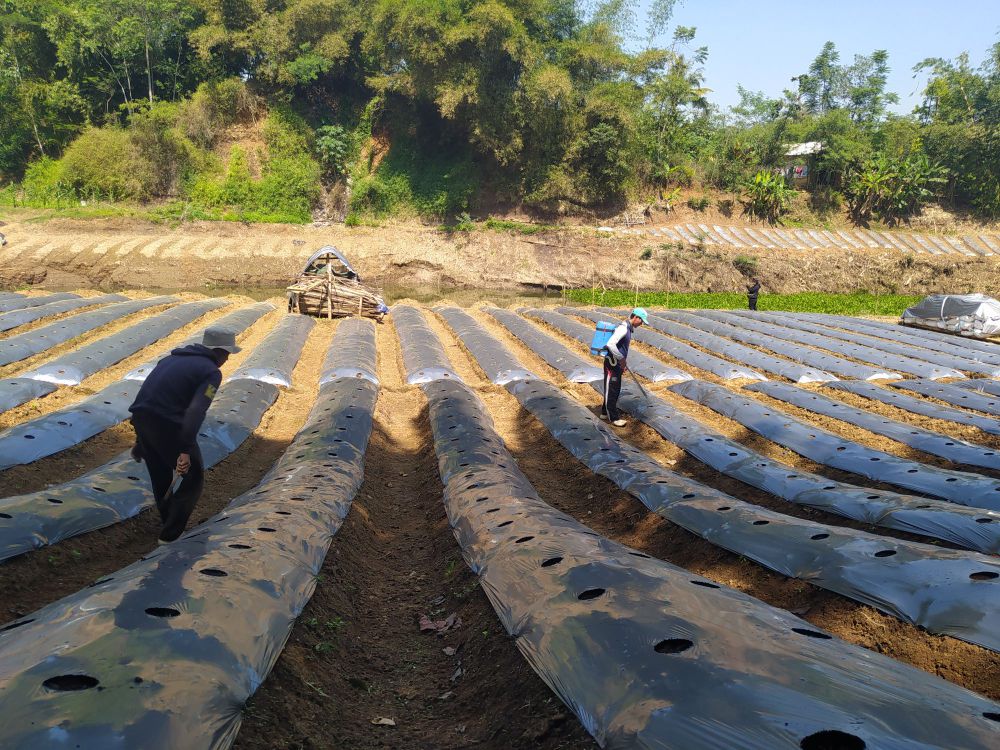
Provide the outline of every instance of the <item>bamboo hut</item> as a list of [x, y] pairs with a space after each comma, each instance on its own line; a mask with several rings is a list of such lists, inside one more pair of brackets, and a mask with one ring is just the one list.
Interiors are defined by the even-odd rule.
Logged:
[[380, 292], [362, 283], [361, 279], [345, 257], [332, 246], [325, 246], [311, 256], [295, 282], [288, 287], [288, 311], [327, 318], [356, 316], [372, 318], [380, 322], [388, 311]]

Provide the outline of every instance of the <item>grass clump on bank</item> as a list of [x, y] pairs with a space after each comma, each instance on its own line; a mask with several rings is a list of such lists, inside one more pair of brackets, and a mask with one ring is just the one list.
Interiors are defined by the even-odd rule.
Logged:
[[550, 231], [559, 230], [558, 226], [550, 224], [537, 224], [529, 223], [513, 220], [508, 220], [493, 218], [488, 218], [484, 224], [484, 228], [493, 231], [506, 231], [526, 235], [531, 235]]
[[[813, 292], [804, 292], [789, 294], [760, 294], [757, 308], [763, 310], [825, 313], [857, 316], [862, 315], [898, 316], [907, 308], [917, 303], [923, 297], [918, 295], [874, 295], [867, 292], [840, 294]], [[607, 307], [631, 307], [636, 305], [651, 308], [745, 309], [747, 305], [747, 295], [740, 292], [698, 293], [636, 292], [624, 290], [572, 289], [565, 292], [567, 298], [577, 302]]]

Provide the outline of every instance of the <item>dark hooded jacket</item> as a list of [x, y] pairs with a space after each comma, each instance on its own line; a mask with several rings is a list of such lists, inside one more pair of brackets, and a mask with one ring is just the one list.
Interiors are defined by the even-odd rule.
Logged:
[[196, 443], [198, 430], [221, 382], [221, 373], [214, 351], [200, 344], [192, 344], [172, 351], [168, 356], [160, 360], [149, 374], [140, 389], [129, 411], [157, 417], [162, 421], [176, 426], [181, 452], [185, 452]]

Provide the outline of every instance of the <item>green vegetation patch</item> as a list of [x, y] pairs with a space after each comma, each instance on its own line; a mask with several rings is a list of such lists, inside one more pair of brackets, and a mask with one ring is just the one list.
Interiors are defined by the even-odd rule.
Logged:
[[[350, 225], [409, 215], [449, 223], [462, 212], [484, 215], [498, 206], [523, 207], [556, 217], [571, 212], [610, 216], [636, 204], [669, 209], [687, 188], [689, 210], [707, 212], [717, 190], [732, 195], [718, 206], [731, 219], [738, 202], [748, 217], [805, 226], [842, 218], [847, 208], [859, 224], [897, 225], [936, 200], [984, 219], [1000, 218], [1000, 41], [992, 44], [977, 67], [965, 51], [952, 59], [928, 57], [913, 68], [923, 82], [921, 104], [907, 115], [892, 111], [900, 98], [888, 88], [892, 62], [884, 49], [843, 59], [834, 41], [826, 42], [808, 68], [781, 71], [794, 86], [771, 94], [739, 88], [740, 103], [724, 110], [711, 103], [710, 50], [697, 42], [695, 28], [673, 23], [676, 0], [572, 2], [565, 0], [50, 0], [0, 0], [0, 201], [38, 208], [62, 208], [96, 201], [144, 203], [181, 199], [203, 214], [258, 220], [306, 221], [314, 208], [339, 215], [350, 192]], [[234, 143], [244, 144], [247, 166], [218, 164]], [[254, 159], [265, 121], [267, 150]], [[788, 157], [789, 144], [817, 143]], [[925, 54], [952, 48], [947, 39]]]
[[236, 146], [232, 148], [225, 175], [200, 177], [191, 190], [192, 203], [198, 208], [230, 208], [221, 217], [260, 222], [304, 223], [310, 221], [312, 208], [320, 194], [320, 163], [313, 157], [309, 141], [309, 131], [301, 120], [288, 112], [273, 109], [265, 121], [262, 129], [267, 148], [266, 153], [260, 154], [261, 172], [259, 179], [252, 177], [247, 154], [243, 148]]
[[416, 215], [441, 219], [455, 215], [467, 209], [478, 182], [475, 168], [466, 151], [429, 148], [413, 138], [401, 138], [393, 141], [387, 155], [370, 174], [355, 174], [350, 205], [353, 223], [361, 223], [365, 217], [379, 219], [394, 215]]
[[559, 227], [555, 225], [529, 223], [512, 220], [504, 220], [493, 218], [488, 218], [484, 225], [486, 229], [497, 231], [507, 231], [527, 235], [531, 235], [549, 231], [559, 230]]
[[[757, 309], [764, 310], [825, 313], [848, 315], [864, 315], [897, 316], [920, 300], [923, 296], [899, 295], [875, 295], [865, 292], [849, 294], [837, 294], [812, 292], [789, 294], [760, 294]], [[633, 292], [624, 290], [572, 289], [566, 291], [566, 297], [573, 301], [607, 307], [625, 307], [640, 306], [652, 308], [675, 308], [732, 309], [747, 308], [747, 295], [739, 292], [700, 293]]]

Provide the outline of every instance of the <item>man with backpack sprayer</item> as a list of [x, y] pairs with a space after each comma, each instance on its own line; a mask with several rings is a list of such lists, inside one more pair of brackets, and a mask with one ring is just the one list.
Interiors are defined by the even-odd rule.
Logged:
[[[596, 346], [598, 352], [604, 353], [604, 398], [600, 418], [609, 421], [615, 426], [621, 427], [627, 425], [616, 405], [620, 395], [622, 378], [627, 370], [627, 358], [634, 329], [648, 322], [647, 313], [643, 308], [634, 308], [626, 320], [617, 326], [602, 346]], [[602, 331], [602, 324], [598, 324], [595, 340], [595, 345], [599, 344], [598, 337]]]

